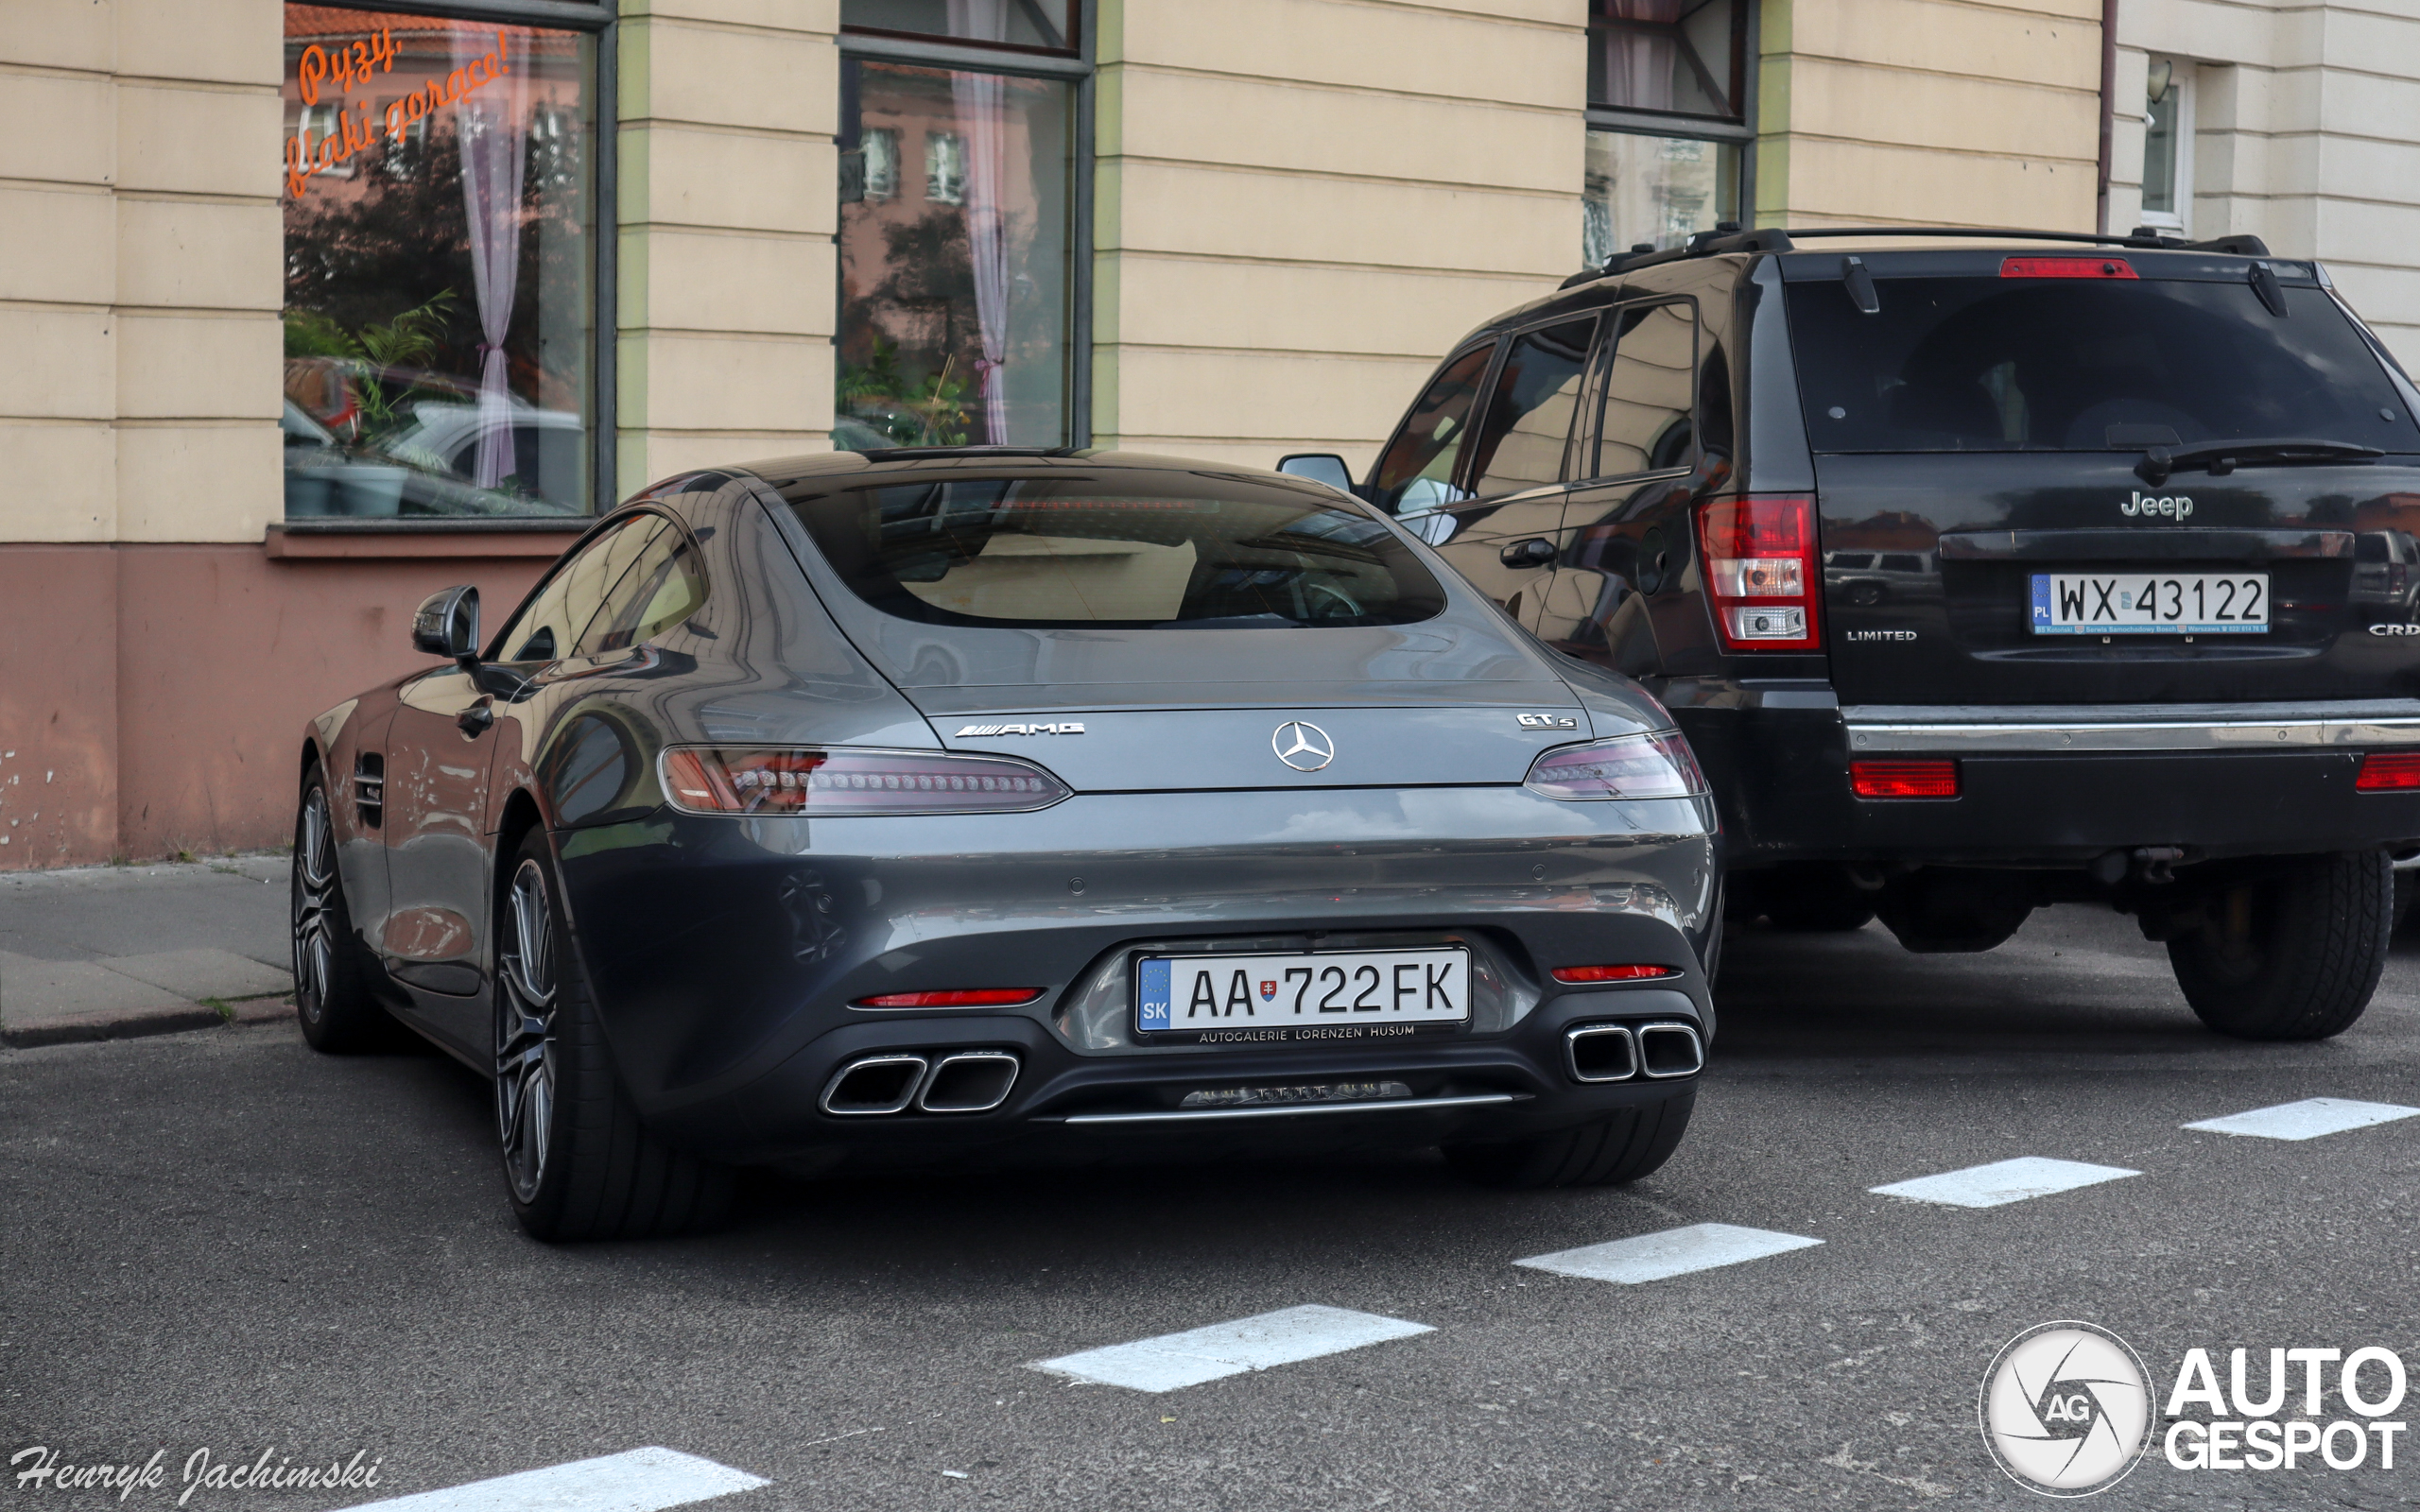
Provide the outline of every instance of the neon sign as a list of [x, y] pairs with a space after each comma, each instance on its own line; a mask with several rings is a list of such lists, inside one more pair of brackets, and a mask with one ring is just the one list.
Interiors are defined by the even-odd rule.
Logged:
[[348, 99], [335, 113], [334, 126], [313, 140], [310, 107], [319, 106], [321, 86], [333, 78], [348, 97], [358, 84], [366, 88], [374, 73], [391, 73], [396, 53], [389, 28], [382, 27], [376, 36], [329, 50], [315, 43], [304, 48], [296, 64], [297, 84], [305, 111], [294, 136], [285, 144], [285, 183], [290, 198], [302, 198], [310, 178], [344, 163], [374, 145], [382, 134], [393, 143], [402, 143], [406, 130], [444, 106], [456, 102], [510, 72], [505, 33], [497, 30], [494, 50], [387, 105], [382, 121], [373, 125], [373, 107], [366, 98], [356, 107]]

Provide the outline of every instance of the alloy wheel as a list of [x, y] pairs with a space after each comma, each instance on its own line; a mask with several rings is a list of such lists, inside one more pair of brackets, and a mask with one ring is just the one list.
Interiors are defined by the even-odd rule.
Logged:
[[507, 895], [506, 946], [499, 962], [496, 1002], [496, 1107], [503, 1157], [509, 1177], [522, 1202], [533, 1201], [546, 1172], [556, 1088], [554, 936], [550, 902], [543, 871], [535, 859], [523, 860]]
[[330, 936], [330, 914], [337, 884], [333, 829], [325, 789], [315, 785], [310, 789], [302, 808], [294, 856], [291, 917], [293, 973], [301, 1013], [315, 1025], [323, 1016], [334, 966], [335, 944]]

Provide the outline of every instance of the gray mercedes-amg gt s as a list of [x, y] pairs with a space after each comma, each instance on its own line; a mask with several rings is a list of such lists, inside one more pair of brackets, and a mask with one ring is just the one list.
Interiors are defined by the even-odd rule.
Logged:
[[493, 1079], [504, 1169], [520, 1221], [544, 1239], [670, 1231], [712, 1217], [738, 1163], [816, 1171], [857, 1163], [1152, 1159], [1435, 1146], [1475, 1178], [1522, 1186], [1629, 1181], [1661, 1165], [1683, 1135], [1714, 1020], [1705, 979], [1720, 915], [1714, 816], [1696, 765], [1662, 707], [1629, 681], [1545, 649], [1404, 530], [1348, 495], [1281, 474], [1135, 454], [957, 449], [819, 455], [669, 478], [596, 523], [483, 645], [475, 589], [436, 594], [416, 617], [414, 646], [444, 659], [328, 710], [303, 732], [292, 899], [299, 1016], [312, 1044], [335, 1052], [377, 1043], [389, 1013]]

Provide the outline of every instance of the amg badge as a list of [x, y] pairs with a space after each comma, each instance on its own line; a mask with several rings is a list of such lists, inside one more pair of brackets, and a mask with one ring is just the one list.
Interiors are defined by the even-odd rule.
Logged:
[[1080, 722], [1043, 723], [973, 724], [960, 728], [953, 738], [960, 738], [1009, 735], [1070, 734], [1080, 735], [1086, 732], [1084, 725]]

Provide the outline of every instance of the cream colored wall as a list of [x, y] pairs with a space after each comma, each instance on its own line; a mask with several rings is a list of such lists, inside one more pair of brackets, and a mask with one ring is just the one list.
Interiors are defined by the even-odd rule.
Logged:
[[281, 219], [277, 197], [282, 8], [273, 0], [0, 0], [0, 463], [12, 484], [0, 497], [0, 541], [255, 541], [283, 509], [279, 433]]
[[832, 411], [837, 214], [838, 0], [623, 0], [620, 45], [618, 493], [683, 469], [827, 448]]
[[2091, 231], [2096, 217], [2100, 63], [2100, 0], [2016, 0], [1999, 5], [1953, 0], [1763, 0], [1756, 214], [1758, 225], [1936, 224]]
[[1098, 442], [1268, 466], [1286, 451], [1339, 451], [1361, 470], [1447, 348], [1474, 323], [1553, 286], [1578, 266], [1585, 84], [1584, 0], [1099, 0], [1094, 423]]
[[2340, 289], [2409, 369], [2420, 370], [2420, 9], [2408, 3], [2266, 5], [2237, 0], [2121, 0], [2111, 217], [2113, 229], [2130, 229], [2139, 212], [2146, 71], [2152, 54], [2195, 62], [2194, 198], [2187, 227], [2196, 238], [2244, 232], [2260, 235], [2278, 255], [2325, 260]]

